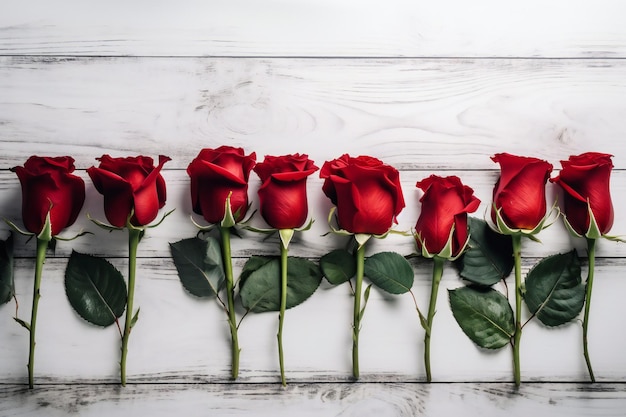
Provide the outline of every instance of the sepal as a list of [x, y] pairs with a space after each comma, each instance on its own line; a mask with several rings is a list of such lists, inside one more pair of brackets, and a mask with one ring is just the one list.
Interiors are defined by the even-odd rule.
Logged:
[[93, 234], [92, 232], [86, 231], [81, 230], [79, 233], [71, 237], [65, 237], [55, 236], [54, 239], [64, 241], [72, 241], [82, 236], [89, 234]]
[[38, 240], [42, 240], [48, 242], [52, 241], [53, 239], [51, 225], [50, 213], [52, 206], [50, 203], [50, 207], [46, 215], [46, 218], [42, 229], [39, 234], [28, 232], [21, 229], [14, 223], [5, 218], [4, 221], [13, 229], [18, 233], [25, 236], [31, 237], [36, 236]]
[[599, 228], [593, 212], [591, 208], [589, 200], [588, 199], [587, 203], [589, 218], [589, 226], [587, 231], [584, 236], [589, 239], [597, 239], [602, 237], [602, 233]]
[[175, 209], [173, 209], [163, 215], [163, 216], [157, 223], [150, 225], [140, 226], [136, 226], [131, 223], [131, 219], [134, 215], [134, 208], [127, 218], [125, 227], [119, 227], [108, 224], [101, 221], [92, 217], [87, 212], [87, 218], [99, 227], [105, 230], [110, 231], [122, 230], [125, 228], [132, 230], [144, 232], [146, 228], [147, 229], [155, 228], [160, 225], [165, 219], [167, 217], [175, 211]]
[[16, 225], [16, 224], [9, 220], [5, 218], [4, 219], [5, 223], [15, 231], [20, 234], [24, 236], [32, 237], [35, 236], [35, 233], [28, 232], [23, 230]]
[[100, 220], [91, 217], [89, 213], [87, 213], [87, 218], [93, 223], [97, 226], [105, 230], [110, 231], [119, 230], [123, 230], [123, 228], [110, 225], [100, 221]]
[[196, 222], [192, 214], [190, 217], [191, 222], [198, 230], [199, 228], [199, 233], [202, 232], [207, 232], [211, 230], [216, 226], [215, 224], [211, 224], [207, 226], [203, 226]]
[[359, 249], [364, 246], [369, 239], [375, 235], [358, 233], [359, 234], [354, 234], [355, 239], [358, 244], [358, 249]]
[[230, 199], [232, 194], [232, 192], [230, 192], [227, 197], [225, 201], [225, 209], [224, 216], [220, 223], [220, 227], [225, 228], [230, 228], [234, 226], [235, 226], [236, 222], [235, 218], [232, 212], [232, 208], [230, 203]]
[[[371, 236], [378, 239], [382, 239], [391, 234], [399, 234], [405, 236], [410, 236], [412, 233], [403, 231], [398, 231], [391, 229], [391, 228], [384, 233], [379, 235], [375, 234], [371, 234], [355, 233], [348, 231], [344, 229], [338, 229], [334, 226], [332, 222], [332, 218], [336, 210], [336, 207], [332, 207], [329, 213], [327, 220], [332, 233], [343, 236], [350, 236], [354, 235], [355, 237], [359, 243], [359, 247], [362, 246], [361, 242], [365, 243]], [[363, 235], [360, 237], [356, 238], [357, 235]], [[363, 236], [369, 236], [366, 238]]]
[[156, 223], [151, 225], [147, 225], [142, 227], [138, 227], [130, 225], [130, 221], [128, 227], [140, 230], [150, 229], [158, 227], [165, 219], [167, 217], [172, 214], [175, 210], [176, 209], [172, 209], [164, 214], [162, 218]]
[[584, 235], [579, 234], [568, 221], [567, 217], [563, 213], [563, 222], [565, 226], [568, 231], [573, 237], [580, 238], [595, 239], [604, 238], [611, 241], [622, 242], [626, 242], [624, 239], [618, 236], [613, 236], [602, 234], [596, 221], [595, 216], [591, 208], [589, 200], [587, 200], [588, 213], [589, 217], [589, 225], [587, 230]]
[[50, 211], [50, 209], [46, 215], [46, 219], [42, 231], [37, 235], [37, 239], [42, 241], [49, 242], [53, 239], [51, 226]]
[[293, 237], [295, 230], [293, 229], [280, 229], [278, 233], [280, 237], [281, 243], [284, 249], [287, 250], [290, 242]]
[[552, 225], [558, 218], [560, 214], [560, 210], [557, 205], [556, 200], [551, 208], [541, 220], [536, 227], [530, 230], [528, 229], [520, 229], [510, 228], [503, 219], [501, 212], [502, 208], [496, 208], [495, 204], [493, 205], [496, 215], [496, 223], [495, 227], [488, 223], [498, 233], [506, 235], [521, 235], [529, 238], [534, 241], [539, 242], [541, 241], [535, 236], [542, 230]]
[[417, 241], [419, 241], [419, 245], [421, 248], [421, 255], [426, 258], [434, 258], [436, 257], [448, 260], [453, 261], [457, 260], [465, 251], [468, 246], [470, 239], [469, 234], [468, 237], [459, 251], [458, 254], [453, 256], [453, 243], [455, 228], [453, 224], [448, 238], [446, 244], [439, 253], [435, 254], [429, 252], [426, 245], [426, 241], [422, 238], [420, 234], [415, 233], [414, 236]]

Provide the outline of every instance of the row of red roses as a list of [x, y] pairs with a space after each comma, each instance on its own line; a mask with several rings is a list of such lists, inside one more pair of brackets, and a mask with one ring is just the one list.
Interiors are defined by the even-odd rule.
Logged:
[[[210, 223], [224, 225], [224, 219], [231, 219], [226, 229], [242, 221], [249, 207], [247, 190], [250, 171], [254, 169], [262, 181], [258, 194], [261, 215], [271, 227], [280, 230], [293, 230], [303, 226], [308, 216], [306, 179], [318, 169], [307, 155], [266, 156], [265, 161], [255, 165], [255, 154], [246, 155], [241, 148], [223, 146], [216, 149], [203, 149], [186, 169], [191, 179], [192, 209]], [[364, 244], [363, 236], [385, 236], [405, 204], [397, 170], [373, 157], [344, 155], [323, 165], [320, 174], [324, 180], [323, 191], [336, 206], [337, 232], [353, 234]], [[87, 170], [97, 190], [104, 195], [105, 216], [114, 228], [126, 227], [134, 236], [135, 251], [144, 228], [155, 220], [166, 199], [165, 182], [160, 172], [169, 158], [161, 155], [157, 167], [149, 157], [114, 158], [103, 154], [99, 166]], [[22, 185], [24, 226], [38, 237], [38, 260], [47, 243], [75, 221], [83, 205], [85, 194], [83, 180], [72, 174], [74, 167], [72, 157], [47, 158], [31, 157], [24, 166], [14, 168]], [[480, 203], [470, 187], [463, 185], [457, 176], [441, 177], [432, 175], [416, 184], [423, 192], [421, 213], [415, 227], [416, 242], [423, 255], [434, 258], [440, 274], [442, 260], [455, 258], [462, 253], [468, 241], [467, 214], [475, 211]], [[539, 159], [498, 153], [492, 159], [501, 165], [501, 174], [493, 193], [492, 220], [500, 233], [531, 236], [540, 230], [546, 217], [545, 185], [553, 166]], [[594, 240], [608, 232], [613, 222], [613, 211], [609, 191], [609, 178], [612, 167], [609, 154], [587, 153], [562, 162], [563, 170], [554, 181], [564, 189], [563, 207], [567, 226], [577, 234]], [[130, 283], [123, 345], [127, 344], [133, 318]], [[27, 327], [31, 333], [30, 381], [32, 386], [32, 365], [36, 304], [38, 297], [34, 297], [32, 322]], [[426, 326], [428, 351], [434, 307], [431, 303]], [[355, 351], [358, 344], [358, 317], [355, 303]], [[125, 350], [123, 346], [122, 372], [125, 382]], [[238, 346], [233, 344], [233, 355], [238, 355]], [[129, 268], [129, 282], [135, 272]], [[431, 371], [427, 360], [428, 380]]]
[[[306, 155], [266, 156], [265, 161], [255, 165], [255, 154], [245, 155], [242, 149], [223, 146], [216, 149], [203, 149], [186, 169], [191, 179], [191, 196], [194, 210], [210, 223], [219, 223], [224, 216], [226, 196], [230, 195], [231, 208], [237, 222], [244, 218], [249, 206], [247, 188], [250, 171], [254, 169], [262, 181], [259, 195], [261, 215], [272, 228], [281, 229], [302, 227], [307, 218], [306, 178], [318, 169]], [[388, 231], [405, 204], [397, 170], [373, 157], [344, 155], [323, 165], [320, 175], [324, 180], [323, 191], [337, 207], [338, 225], [351, 233], [383, 234]], [[134, 226], [145, 226], [152, 222], [166, 202], [166, 185], [160, 172], [169, 158], [161, 155], [157, 167], [149, 157], [114, 158], [103, 154], [99, 167], [90, 167], [87, 171], [97, 190], [104, 195], [105, 216], [114, 227], [124, 227], [128, 222]], [[49, 213], [52, 237], [75, 222], [85, 200], [84, 181], [73, 173], [74, 163], [71, 157], [33, 157], [24, 166], [14, 167], [22, 186], [22, 215], [24, 224], [29, 233], [40, 234]], [[563, 169], [558, 177], [551, 179], [565, 191], [563, 207], [567, 221], [576, 233], [585, 236], [590, 225], [589, 206], [602, 235], [609, 231], [613, 222], [613, 209], [610, 196], [609, 181], [612, 165], [609, 154], [587, 153], [562, 162]], [[533, 230], [546, 214], [545, 185], [553, 166], [539, 159], [500, 153], [491, 159], [501, 164], [501, 175], [493, 194], [494, 209], [491, 215], [495, 223], [498, 209], [508, 228]], [[457, 234], [454, 253], [458, 251], [466, 239], [462, 214], [474, 212], [479, 203], [472, 190], [454, 176], [443, 178], [434, 175], [416, 184], [424, 192], [422, 214], [415, 228], [431, 253], [438, 253], [447, 241], [452, 219], [434, 222], [430, 218], [440, 219], [442, 213], [453, 213]]]

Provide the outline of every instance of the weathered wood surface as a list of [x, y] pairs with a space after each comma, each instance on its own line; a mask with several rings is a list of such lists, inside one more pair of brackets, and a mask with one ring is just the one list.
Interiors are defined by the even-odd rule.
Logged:
[[624, 4], [621, 0], [596, 0], [591, 5], [588, 1], [554, 0], [549, 2], [534, 0], [514, 3], [491, 0], [472, 2], [449, 0], [434, 2], [419, 2], [411, 0], [359, 1], [308, 0], [293, 2], [275, 0], [265, 1], [189, 0], [177, 1], [175, 5], [145, 1], [128, 2], [117, 0], [96, 4], [73, 0], [65, 0], [61, 3], [39, 0], [16, 2], [4, 5], [0, 14], [0, 54], [73, 55], [216, 56], [385, 56], [390, 57], [457, 56], [500, 57], [626, 57], [626, 29], [623, 24]]
[[[147, 258], [139, 261], [135, 305], [141, 308], [140, 318], [131, 338], [128, 363], [129, 382], [227, 382], [230, 376], [230, 348], [226, 316], [215, 299], [197, 299], [184, 291], [170, 259]], [[65, 296], [63, 277], [67, 259], [48, 260], [41, 292], [37, 339], [37, 380], [42, 383], [114, 383], [118, 380], [120, 341], [115, 326], [103, 329], [87, 324], [74, 313]], [[348, 285], [334, 287], [324, 282], [309, 300], [287, 312], [284, 332], [287, 376], [290, 381], [351, 381], [351, 347], [352, 297]], [[392, 296], [373, 288], [364, 318], [360, 344], [362, 380], [370, 382], [424, 381], [422, 330], [411, 294]], [[438, 382], [474, 381], [510, 381], [512, 377], [512, 353], [508, 347], [495, 352], [480, 350], [461, 332], [450, 311], [446, 290], [464, 285], [453, 268], [448, 264], [441, 286], [432, 343], [434, 380]], [[622, 314], [622, 298], [626, 288], [623, 272], [626, 261], [602, 259], [597, 265], [593, 312], [590, 324], [590, 346], [598, 381], [626, 381], [626, 360], [622, 354], [626, 346], [626, 336], [615, 328], [615, 317]], [[548, 329], [534, 320], [524, 330], [522, 346], [522, 376], [525, 381], [587, 381], [582, 351], [580, 323], [576, 321], [556, 329]], [[240, 332], [242, 382], [279, 382], [276, 342], [278, 313], [251, 314], [242, 321]], [[0, 334], [1, 345], [0, 382], [20, 383], [25, 380], [28, 355], [28, 333], [11, 319], [14, 303], [2, 307]], [[28, 259], [18, 261], [16, 281], [20, 318], [29, 319], [32, 290], [33, 261]], [[426, 310], [430, 291], [431, 262], [416, 259], [413, 263], [416, 275], [413, 292], [421, 309]], [[112, 259], [113, 264], [126, 274], [126, 259]], [[537, 260], [527, 258], [523, 266], [526, 272]], [[236, 273], [240, 272], [244, 259], [236, 262]], [[513, 298], [513, 285], [509, 285], [509, 299]], [[239, 317], [244, 313], [242, 308], [237, 309]]]
[[[210, 415], [237, 416], [252, 413], [259, 417], [324, 416], [377, 417], [449, 416], [460, 413], [468, 417], [485, 417], [498, 416], [525, 417], [529, 415], [562, 417], [621, 417], [626, 404], [623, 384], [526, 384], [518, 391], [508, 384], [492, 383], [464, 384], [364, 383], [351, 384], [339, 383], [290, 384], [286, 389], [273, 384], [141, 384], [129, 386], [123, 389], [114, 385], [81, 385], [69, 386], [45, 385], [31, 391], [19, 386], [0, 386], [0, 414], [6, 417], [15, 417], [39, 415], [49, 417], [72, 415], [107, 416], [115, 415], [121, 417], [141, 415], [164, 416], [180, 414], [182, 409], [189, 417]], [[275, 400], [274, 406], [270, 405], [270, 398]]]
[[[169, 256], [167, 242], [194, 235], [185, 167], [201, 148], [229, 144], [257, 152], [259, 161], [267, 154], [308, 153], [319, 165], [344, 153], [373, 155], [400, 169], [407, 205], [396, 228], [409, 231], [419, 215], [419, 192], [413, 184], [432, 173], [459, 175], [481, 197], [480, 217], [489, 203], [498, 168], [488, 158], [498, 151], [541, 157], [555, 164], [571, 155], [591, 150], [615, 154], [612, 187], [616, 212], [615, 234], [625, 234], [626, 190], [626, 27], [622, 22], [626, 4], [622, 0], [497, 2], [333, 1], [223, 1], [182, 0], [173, 5], [148, 1], [95, 3], [72, 0], [53, 2], [33, 0], [0, 5], [0, 215], [20, 223], [20, 190], [16, 176], [7, 170], [34, 155], [73, 155], [87, 186], [87, 203], [71, 233], [83, 228], [94, 233], [71, 243], [61, 242], [46, 264], [39, 319], [35, 391], [26, 390], [27, 332], [13, 322], [15, 303], [0, 306], [0, 416], [129, 415], [339, 415], [622, 416], [626, 407], [626, 334], [619, 328], [624, 309], [626, 245], [601, 241], [592, 313], [590, 348], [599, 384], [588, 384], [582, 355], [580, 322], [550, 330], [533, 322], [525, 328], [522, 346], [522, 388], [516, 392], [511, 385], [511, 349], [488, 353], [475, 347], [461, 332], [450, 313], [445, 290], [463, 285], [449, 264], [445, 268], [433, 337], [434, 384], [424, 384], [422, 330], [410, 296], [392, 297], [373, 290], [361, 332], [361, 383], [350, 382], [351, 300], [349, 288], [323, 285], [310, 300], [286, 313], [285, 338], [288, 388], [279, 387], [276, 342], [277, 314], [249, 315], [241, 325], [242, 365], [240, 382], [229, 382], [228, 327], [217, 302], [197, 299], [184, 292]], [[118, 387], [119, 337], [115, 328], [99, 329], [82, 322], [68, 305], [63, 288], [63, 272], [72, 249], [105, 256], [126, 273], [126, 236], [124, 232], [105, 234], [87, 221], [85, 213], [104, 220], [101, 200], [84, 171], [104, 152], [117, 156], [166, 154], [173, 158], [163, 173], [168, 184], [168, 209], [177, 209], [158, 229], [150, 230], [140, 246], [137, 297], [142, 313], [132, 337], [129, 356], [129, 387]], [[309, 182], [311, 215], [317, 222], [290, 247], [293, 254], [315, 259], [346, 240], [324, 234], [330, 205], [316, 177]], [[525, 272], [541, 257], [576, 246], [584, 258], [583, 243], [571, 240], [558, 222], [539, 236], [544, 243], [523, 242]], [[28, 320], [32, 293], [34, 244], [20, 237], [16, 243], [19, 316]], [[248, 233], [232, 242], [237, 273], [249, 255], [275, 253], [278, 241]], [[430, 262], [414, 259], [416, 300], [425, 309], [430, 287]], [[372, 245], [370, 251], [394, 250], [407, 255], [414, 250], [411, 237], [391, 236]], [[253, 173], [250, 194], [254, 202], [259, 182]]]
[[80, 168], [88, 168], [102, 152], [118, 155], [163, 153], [173, 158], [166, 168], [185, 168], [201, 147], [214, 147], [227, 143], [265, 154], [308, 153], [320, 162], [343, 154], [372, 154], [401, 169], [495, 169], [489, 156], [497, 151], [539, 156], [553, 162], [590, 149], [615, 155], [616, 168], [626, 169], [626, 127], [622, 120], [626, 110], [626, 60], [405, 59], [150, 58], [0, 57], [0, 136], [2, 151], [0, 169], [18, 165], [33, 153], [74, 155]]

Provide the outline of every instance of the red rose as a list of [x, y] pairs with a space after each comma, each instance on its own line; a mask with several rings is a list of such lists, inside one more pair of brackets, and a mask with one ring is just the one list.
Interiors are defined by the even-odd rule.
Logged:
[[600, 153], [590, 152], [575, 156], [570, 156], [567, 161], [561, 161], [562, 169], [557, 177], [551, 180], [559, 185], [564, 190], [563, 210], [567, 221], [576, 232], [581, 235], [586, 235], [590, 226], [589, 205], [596, 221], [600, 234], [606, 234], [612, 228], [614, 217], [614, 212], [610, 194], [609, 180], [613, 166], [611, 159], [612, 155]]
[[351, 157], [347, 154], [343, 154], [340, 158], [325, 162], [319, 176], [324, 179], [323, 192], [337, 207], [337, 213], [338, 223], [341, 228], [352, 233], [377, 234], [385, 234], [391, 227], [393, 222], [397, 222], [396, 217], [405, 206], [403, 195], [399, 179], [399, 172], [394, 168], [373, 157], [367, 156]]
[[276, 157], [272, 156], [266, 156], [263, 162], [256, 165], [254, 169], [263, 183], [258, 191], [261, 214], [268, 225], [277, 229], [292, 229], [300, 227], [304, 224], [308, 215], [308, 209], [306, 183], [308, 176], [319, 169], [306, 155], [295, 154]]
[[421, 198], [421, 212], [415, 228], [419, 238], [417, 243], [421, 250], [423, 244], [427, 252], [434, 255], [442, 253], [448, 242], [453, 228], [451, 253], [445, 256], [456, 257], [464, 246], [468, 238], [467, 214], [477, 211], [481, 201], [473, 195], [473, 189], [462, 184], [461, 180], [456, 176], [442, 177], [433, 175], [417, 183], [416, 186], [423, 190], [424, 194]]
[[114, 158], [108, 155], [104, 155], [96, 159], [100, 161], [99, 167], [91, 167], [86, 170], [92, 180], [97, 191], [104, 195], [104, 208], [106, 217], [111, 224], [116, 227], [125, 227], [129, 216], [133, 213], [130, 223], [134, 226], [145, 226], [151, 222], [157, 217], [159, 209], [165, 205], [166, 197], [166, 184], [160, 172], [163, 166], [170, 158], [164, 155], [159, 156], [159, 164], [156, 168], [151, 157], [143, 156], [119, 158]]
[[22, 214], [24, 225], [29, 232], [39, 234], [44, 227], [48, 212], [50, 212], [50, 217], [52, 236], [56, 235], [64, 229], [74, 223], [84, 203], [85, 197], [85, 188], [84, 181], [78, 176], [71, 174], [74, 170], [74, 159], [68, 156], [58, 157], [45, 157], [31, 156], [24, 165], [12, 168], [19, 178], [22, 189]]
[[535, 158], [512, 155], [507, 153], [500, 153], [490, 158], [495, 162], [499, 163], [501, 168], [501, 174], [493, 190], [493, 202], [495, 206], [492, 210], [492, 220], [496, 223], [496, 211], [501, 209], [500, 213], [507, 226], [512, 229], [534, 230], [546, 215], [546, 206], [545, 185], [552, 170], [552, 165], [546, 161]]
[[198, 155], [188, 166], [187, 172], [191, 180], [191, 194], [193, 211], [203, 216], [208, 223], [219, 223], [223, 220], [225, 213], [225, 204], [227, 197], [231, 194], [230, 200], [231, 210], [237, 222], [243, 219], [248, 209], [248, 198], [247, 194], [249, 174], [255, 164], [256, 156], [254, 152], [246, 157], [242, 148], [236, 148], [228, 146], [221, 146], [216, 149], [202, 149]]

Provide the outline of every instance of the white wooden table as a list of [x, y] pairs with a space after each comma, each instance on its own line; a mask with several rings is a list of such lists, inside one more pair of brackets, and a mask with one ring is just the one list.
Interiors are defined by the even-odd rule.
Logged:
[[[407, 206], [399, 217], [398, 229], [410, 230], [419, 215], [417, 181], [433, 173], [460, 176], [482, 200], [480, 216], [489, 203], [499, 168], [488, 158], [498, 151], [540, 157], [559, 167], [559, 160], [590, 150], [614, 154], [612, 189], [616, 213], [614, 234], [626, 234], [626, 25], [622, 24], [626, 3], [619, 0], [498, 2], [494, 1], [252, 1], [183, 0], [170, 4], [147, 1], [126, 2], [40, 1], [6, 2], [0, 6], [0, 216], [20, 222], [20, 186], [10, 167], [23, 164], [30, 155], [72, 155], [87, 186], [87, 203], [74, 229], [95, 232], [71, 243], [61, 242], [45, 266], [37, 337], [36, 388], [30, 391], [26, 384], [28, 334], [13, 322], [14, 302], [0, 307], [0, 416], [137, 415], [398, 416], [402, 415], [621, 416], [626, 413], [626, 334], [623, 330], [626, 245], [599, 242], [590, 347], [598, 383], [589, 385], [582, 354], [580, 322], [550, 330], [534, 322], [525, 328], [522, 349], [522, 388], [513, 388], [511, 351], [485, 352], [474, 346], [453, 320], [445, 290], [464, 285], [448, 264], [444, 274], [432, 342], [434, 384], [424, 383], [422, 330], [409, 295], [394, 298], [373, 290], [361, 333], [361, 382], [350, 380], [351, 316], [352, 301], [348, 287], [323, 284], [310, 300], [287, 313], [284, 329], [288, 388], [279, 385], [276, 339], [277, 313], [249, 315], [240, 327], [242, 369], [238, 382], [229, 381], [230, 354], [226, 319], [215, 301], [195, 299], [183, 290], [169, 255], [168, 243], [194, 235], [186, 167], [201, 148], [228, 144], [264, 155], [307, 153], [319, 165], [344, 153], [375, 156], [400, 169]], [[105, 234], [87, 220], [86, 213], [104, 220], [102, 201], [85, 172], [104, 152], [116, 156], [165, 154], [172, 158], [163, 173], [168, 185], [168, 209], [177, 209], [160, 227], [149, 231], [141, 244], [136, 299], [142, 313], [130, 343], [127, 388], [118, 386], [119, 340], [115, 328], [99, 329], [84, 323], [69, 306], [63, 290], [63, 274], [71, 249], [104, 256], [126, 271], [126, 233]], [[343, 238], [324, 236], [329, 205], [316, 175], [309, 183], [310, 210], [317, 223], [291, 247], [291, 254], [315, 258], [344, 244]], [[22, 316], [29, 318], [34, 264], [34, 243], [16, 239], [16, 288]], [[573, 242], [560, 223], [541, 233], [542, 244], [524, 241], [525, 269], [544, 256], [576, 246], [584, 257], [582, 242]], [[249, 233], [232, 242], [237, 272], [251, 254], [277, 254], [278, 243]], [[430, 263], [416, 260], [414, 292], [425, 309], [430, 287]], [[392, 236], [371, 246], [371, 251], [393, 250], [406, 255], [414, 250], [411, 238]], [[249, 195], [256, 204], [257, 178], [253, 173]]]

